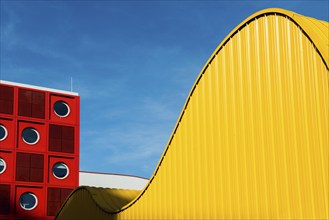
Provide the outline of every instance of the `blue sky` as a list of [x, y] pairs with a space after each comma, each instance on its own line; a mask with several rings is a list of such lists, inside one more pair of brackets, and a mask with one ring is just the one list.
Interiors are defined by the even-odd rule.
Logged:
[[305, 15], [328, 21], [329, 13], [328, 1], [163, 1], [14, 1], [1, 1], [1, 16], [0, 79], [70, 91], [70, 79], [73, 78], [73, 90], [81, 95], [81, 135], [80, 170], [90, 171], [129, 174], [147, 177], [151, 176], [165, 147], [189, 92], [199, 72], [213, 51], [229, 32], [251, 14], [264, 8], [275, 7], [284, 8]]

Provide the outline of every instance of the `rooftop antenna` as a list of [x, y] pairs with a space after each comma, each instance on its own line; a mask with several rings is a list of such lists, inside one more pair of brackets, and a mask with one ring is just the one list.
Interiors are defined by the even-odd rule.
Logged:
[[73, 77], [71, 77], [71, 92], [73, 92]]

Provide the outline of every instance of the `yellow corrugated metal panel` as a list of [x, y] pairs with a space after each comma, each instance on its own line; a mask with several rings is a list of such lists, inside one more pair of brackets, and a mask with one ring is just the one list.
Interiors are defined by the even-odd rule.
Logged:
[[[320, 21], [280, 9], [267, 9], [250, 16], [229, 34], [214, 52], [201, 72], [189, 95], [169, 142], [149, 183], [140, 195], [130, 203], [117, 212], [108, 212], [103, 219], [242, 219], [298, 219], [329, 219], [328, 191], [329, 135], [329, 94], [328, 45], [329, 41], [328, 22]], [[68, 204], [61, 209], [66, 211], [67, 215], [60, 213], [58, 219], [74, 217], [76, 210]]]
[[[69, 197], [64, 204], [61, 211], [61, 215], [67, 216], [70, 211], [74, 210], [74, 218], [62, 218], [65, 219], [80, 219], [78, 220], [87, 219], [103, 219], [108, 217], [108, 213], [114, 213], [120, 210], [122, 207], [126, 205], [139, 195], [141, 191], [139, 190], [114, 189], [108, 188], [103, 188], [82, 186], [76, 189]], [[63, 207], [70, 207], [70, 209], [63, 209]]]

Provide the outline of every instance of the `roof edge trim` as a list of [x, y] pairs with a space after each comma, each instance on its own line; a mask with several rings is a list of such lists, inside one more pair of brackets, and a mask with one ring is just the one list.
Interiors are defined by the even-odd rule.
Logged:
[[31, 84], [26, 84], [14, 82], [2, 80], [0, 80], [0, 83], [6, 85], [12, 86], [16, 86], [20, 87], [33, 89], [38, 90], [51, 92], [63, 94], [68, 95], [75, 96], [79, 96], [79, 94], [75, 92], [66, 91], [64, 90], [54, 89], [46, 87], [30, 85]]

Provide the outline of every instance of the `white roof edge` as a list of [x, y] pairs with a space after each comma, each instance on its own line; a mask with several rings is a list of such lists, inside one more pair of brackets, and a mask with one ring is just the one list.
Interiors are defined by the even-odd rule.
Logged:
[[45, 87], [37, 86], [26, 84], [13, 82], [2, 80], [0, 80], [0, 83], [3, 84], [9, 85], [22, 87], [45, 91], [58, 93], [70, 95], [75, 96], [79, 96], [79, 94], [75, 92], [66, 91], [62, 90], [54, 89]]
[[150, 180], [147, 178], [143, 177], [134, 175], [124, 174], [109, 173], [101, 172], [85, 171], [79, 171], [79, 173], [93, 174], [98, 175], [108, 175], [115, 176], [128, 177], [137, 178], [145, 180]]

